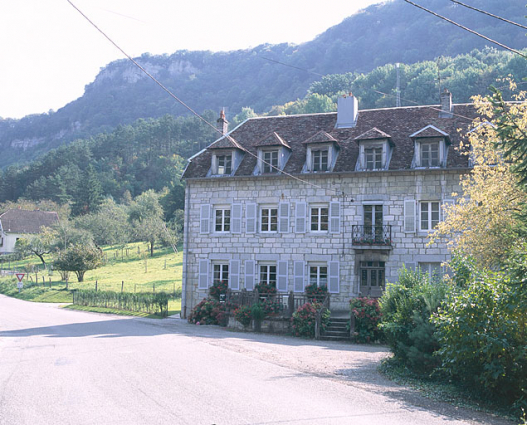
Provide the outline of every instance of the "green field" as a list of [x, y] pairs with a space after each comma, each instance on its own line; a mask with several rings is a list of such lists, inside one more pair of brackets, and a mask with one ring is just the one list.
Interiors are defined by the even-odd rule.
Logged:
[[[181, 303], [179, 296], [181, 290], [182, 276], [182, 252], [174, 253], [172, 248], [158, 248], [154, 253], [154, 257], [149, 257], [146, 244], [129, 244], [126, 248], [114, 247], [104, 247], [105, 259], [105, 264], [100, 268], [86, 272], [83, 283], [79, 283], [74, 273], [70, 273], [67, 285], [61, 278], [60, 273], [44, 268], [39, 259], [34, 256], [20, 261], [0, 264], [0, 268], [14, 270], [27, 274], [24, 278], [24, 287], [19, 294], [16, 283], [16, 277], [5, 277], [0, 279], [0, 293], [23, 299], [40, 302], [72, 302], [72, 291], [76, 289], [95, 289], [107, 291], [142, 292], [156, 292], [163, 291], [176, 296], [169, 304], [170, 314], [175, 314], [179, 312]], [[51, 257], [46, 260], [51, 264]]]

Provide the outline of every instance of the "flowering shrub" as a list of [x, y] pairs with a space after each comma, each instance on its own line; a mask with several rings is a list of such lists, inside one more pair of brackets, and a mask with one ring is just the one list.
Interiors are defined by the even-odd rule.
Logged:
[[213, 283], [212, 287], [209, 290], [209, 296], [217, 300], [220, 300], [220, 295], [222, 294], [226, 294], [228, 289], [228, 282], [222, 280], [222, 281], [217, 282], [217, 281]]
[[279, 313], [283, 310], [283, 306], [280, 301], [272, 298], [268, 297], [259, 303], [261, 307], [263, 310], [265, 316], [268, 316], [273, 315]]
[[235, 319], [239, 322], [245, 327], [249, 326], [251, 322], [252, 318], [251, 307], [247, 306], [243, 306], [234, 310], [234, 315]]
[[277, 290], [276, 287], [263, 283], [259, 284], [258, 283], [255, 287], [255, 291], [256, 289], [260, 295], [265, 294], [276, 294]]
[[327, 294], [327, 286], [323, 285], [318, 287], [316, 283], [309, 285], [305, 287], [305, 292], [307, 296], [309, 301], [318, 301], [320, 302], [324, 300], [324, 299]]
[[[315, 323], [317, 310], [322, 306], [318, 303], [307, 303], [297, 309], [297, 311], [293, 313], [292, 321], [293, 333], [296, 336], [315, 338]], [[321, 331], [325, 330], [329, 322], [330, 312], [327, 310], [322, 314]]]
[[368, 343], [383, 340], [384, 336], [378, 325], [380, 323], [382, 315], [380, 309], [378, 299], [372, 298], [364, 297], [362, 298], [354, 298], [350, 300], [350, 306], [351, 312], [355, 319], [355, 329], [352, 336], [355, 341], [361, 343]]
[[190, 313], [188, 321], [195, 324], [208, 325], [212, 324], [217, 325], [225, 325], [227, 318], [226, 313], [227, 303], [221, 303], [217, 300], [209, 297], [203, 300], [197, 305], [194, 308]]

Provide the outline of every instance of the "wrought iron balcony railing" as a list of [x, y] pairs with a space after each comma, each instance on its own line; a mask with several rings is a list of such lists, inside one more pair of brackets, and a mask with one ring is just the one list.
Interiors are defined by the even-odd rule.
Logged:
[[352, 227], [352, 245], [381, 246], [391, 246], [392, 242], [391, 225], [374, 226], [354, 225]]

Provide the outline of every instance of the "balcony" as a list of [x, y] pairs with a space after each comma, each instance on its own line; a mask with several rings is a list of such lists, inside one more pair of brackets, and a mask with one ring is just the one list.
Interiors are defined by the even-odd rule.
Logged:
[[352, 244], [354, 249], [391, 249], [392, 243], [391, 225], [376, 226], [352, 225]]

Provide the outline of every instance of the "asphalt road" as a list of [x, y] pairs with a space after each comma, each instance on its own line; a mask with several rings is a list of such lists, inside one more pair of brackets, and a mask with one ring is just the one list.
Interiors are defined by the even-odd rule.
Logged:
[[501, 424], [507, 422], [477, 413], [426, 401], [420, 396], [375, 377], [375, 364], [388, 353], [381, 348], [303, 341], [294, 338], [236, 333], [213, 327], [196, 326], [177, 319], [155, 320], [110, 316], [59, 309], [55, 306], [25, 302], [0, 295], [0, 425], [165, 424], [295, 424], [369, 424]]

